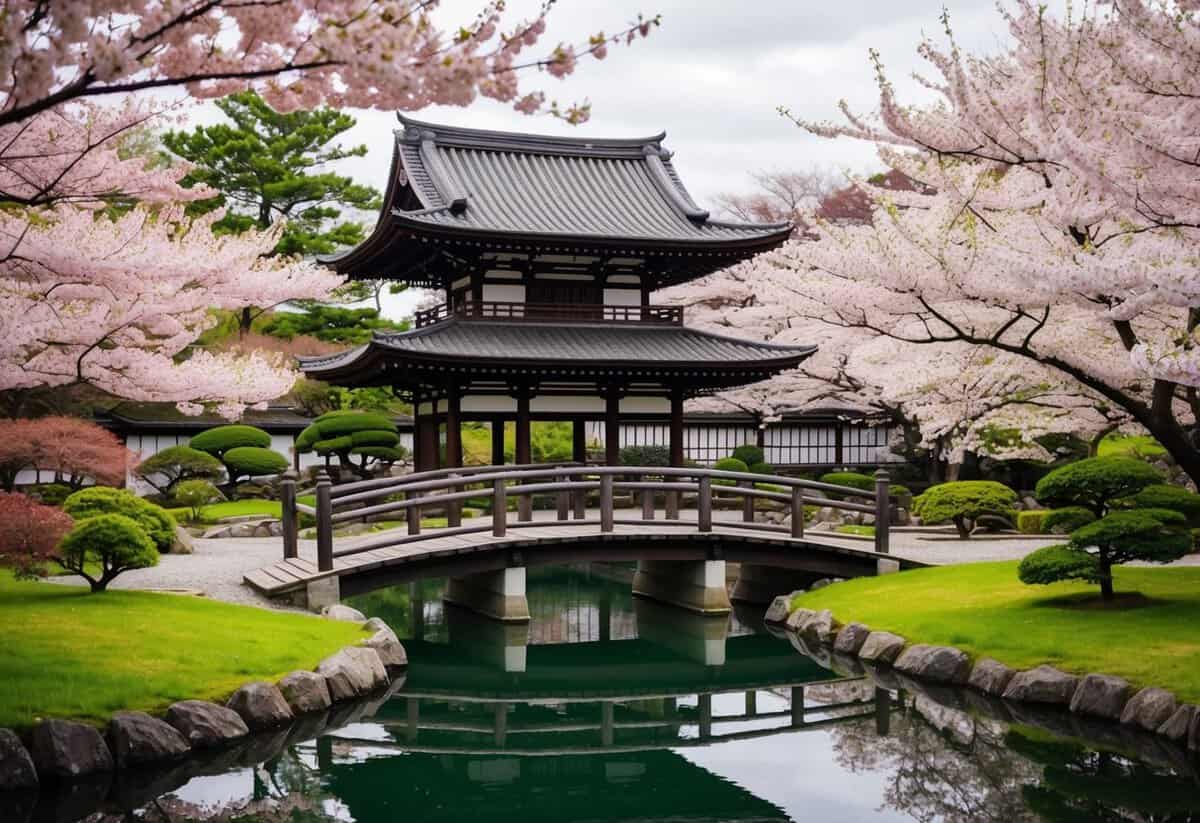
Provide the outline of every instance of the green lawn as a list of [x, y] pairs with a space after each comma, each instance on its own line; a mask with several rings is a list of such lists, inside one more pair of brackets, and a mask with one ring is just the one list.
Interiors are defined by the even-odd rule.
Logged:
[[0, 727], [27, 727], [42, 715], [100, 722], [121, 708], [160, 711], [172, 702], [186, 698], [221, 699], [246, 682], [258, 679], [274, 680], [292, 670], [312, 668], [321, 658], [363, 636], [358, 625], [223, 603], [187, 596], [120, 591], [91, 595], [86, 589], [43, 583], [15, 582], [8, 571], [0, 571], [0, 623], [4, 636], [4, 651], [0, 656]]
[[895, 631], [912, 642], [955, 645], [975, 657], [991, 656], [1016, 669], [1047, 663], [1074, 673], [1099, 672], [1121, 676], [1138, 686], [1156, 685], [1174, 691], [1181, 700], [1200, 703], [1200, 568], [1116, 568], [1114, 581], [1118, 593], [1140, 592], [1146, 600], [1133, 606], [1100, 607], [1097, 587], [1077, 582], [1028, 587], [1017, 580], [1015, 562], [967, 564], [916, 570], [884, 576], [851, 580], [797, 596], [792, 605], [815, 609], [830, 609], [840, 623], [861, 622], [875, 629]]
[[[234, 517], [257, 516], [278, 518], [282, 515], [279, 501], [260, 499], [246, 499], [212, 504], [201, 508], [201, 523], [214, 524], [223, 518]], [[179, 522], [190, 522], [191, 510], [185, 507], [167, 509]], [[310, 495], [303, 495], [297, 498], [302, 504], [315, 506], [315, 498]]]

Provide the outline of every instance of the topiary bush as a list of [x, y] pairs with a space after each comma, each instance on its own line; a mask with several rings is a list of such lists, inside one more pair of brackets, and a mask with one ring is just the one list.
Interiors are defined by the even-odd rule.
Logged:
[[1095, 521], [1097, 517], [1089, 509], [1079, 506], [1070, 506], [1062, 508], [1051, 510], [1044, 516], [1042, 524], [1043, 533], [1054, 534], [1068, 534], [1083, 526]]
[[[130, 569], [150, 567], [159, 563], [155, 543], [138, 522], [124, 514], [101, 514], [79, 521], [61, 542], [57, 560], [63, 568], [86, 579], [95, 593], [105, 591], [109, 583], [121, 573]], [[94, 576], [88, 569], [89, 560], [101, 566], [100, 576]]]
[[1033, 585], [1040, 585], [1069, 580], [1083, 580], [1092, 582], [1098, 579], [1098, 564], [1095, 558], [1087, 553], [1066, 545], [1053, 545], [1037, 549], [1022, 559], [1018, 567], [1018, 576], [1022, 583]]
[[749, 465], [748, 469], [752, 474], [771, 475], [775, 475], [775, 468], [766, 462], [759, 462]]
[[859, 489], [865, 491], [875, 491], [875, 479], [869, 475], [857, 472], [831, 472], [821, 475], [819, 482]]
[[217, 482], [224, 472], [223, 464], [213, 455], [190, 446], [173, 446], [158, 452], [139, 464], [134, 471], [137, 476], [151, 485], [161, 494], [169, 495], [177, 483], [188, 480], [199, 479]]
[[1103, 600], [1114, 599], [1112, 566], [1131, 561], [1170, 563], [1191, 551], [1192, 536], [1181, 513], [1164, 509], [1138, 509], [1113, 512], [1074, 531], [1068, 546], [1054, 547], [1057, 553], [1036, 558], [1044, 549], [1030, 555], [1018, 566], [1018, 576], [1024, 583], [1043, 584], [1063, 580], [1080, 579], [1099, 583]]
[[1084, 459], [1058, 468], [1045, 475], [1036, 485], [1035, 494], [1040, 503], [1056, 507], [1080, 506], [1089, 510], [1098, 518], [1107, 514], [1114, 501], [1133, 496], [1148, 486], [1162, 483], [1162, 476], [1155, 468], [1140, 460], [1127, 457], [1111, 456]]
[[[734, 457], [727, 457], [716, 461], [712, 467], [714, 470], [721, 471], [749, 473], [749, 468], [744, 461]], [[717, 485], [731, 486], [736, 484], [736, 481], [729, 479], [714, 479], [712, 484]]]
[[61, 506], [66, 499], [73, 493], [73, 489], [68, 485], [59, 483], [49, 483], [35, 486], [30, 491], [30, 495], [44, 504], [52, 506]]
[[270, 449], [271, 439], [268, 433], [253, 426], [241, 425], [228, 425], [210, 429], [191, 438], [190, 443], [191, 448], [210, 454], [221, 462], [226, 474], [226, 494], [232, 499], [237, 499], [237, 483], [243, 478], [274, 475], [286, 471], [288, 464], [286, 458]]
[[1050, 512], [1049, 510], [1027, 510], [1017, 512], [1016, 526], [1018, 531], [1023, 534], [1029, 534], [1033, 535], [1045, 533], [1044, 520]]
[[732, 452], [730, 456], [740, 460], [748, 466], [752, 466], [756, 464], [760, 464], [765, 462], [765, 454], [762, 448], [753, 444], [742, 444], [735, 448]]
[[202, 518], [202, 510], [204, 506], [225, 499], [220, 491], [211, 483], [206, 480], [198, 479], [192, 479], [179, 482], [173, 490], [173, 499], [178, 505], [190, 508], [192, 520], [199, 522]]
[[327, 459], [337, 457], [339, 466], [344, 467], [363, 477], [369, 476], [375, 464], [389, 466], [405, 455], [398, 447], [400, 440], [397, 428], [393, 420], [384, 414], [349, 410], [340, 410], [327, 413], [317, 418], [301, 432], [296, 441], [296, 449], [300, 454], [314, 452]]
[[1180, 486], [1169, 484], [1154, 484], [1145, 487], [1130, 500], [1139, 509], [1166, 509], [1178, 512], [1186, 518], [1191, 526], [1200, 526], [1200, 495]]
[[976, 521], [983, 514], [1010, 518], [1017, 500], [1017, 493], [1002, 484], [992, 481], [954, 481], [932, 487], [914, 500], [913, 509], [925, 524], [953, 522], [960, 537], [968, 539]]
[[642, 445], [640, 446], [626, 446], [619, 451], [619, 464], [625, 466], [670, 467], [670, 453], [668, 447], [660, 445]]
[[77, 523], [102, 515], [117, 514], [127, 517], [137, 522], [161, 553], [169, 552], [174, 542], [176, 523], [173, 517], [164, 509], [126, 490], [107, 487], [92, 487], [73, 493], [63, 502], [63, 509]]

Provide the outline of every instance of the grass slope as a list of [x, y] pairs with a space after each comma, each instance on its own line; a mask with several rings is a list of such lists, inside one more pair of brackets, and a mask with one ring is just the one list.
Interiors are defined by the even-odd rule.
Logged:
[[246, 682], [259, 679], [273, 680], [295, 669], [310, 669], [324, 656], [363, 637], [359, 625], [211, 601], [196, 597], [121, 591], [91, 596], [86, 589], [43, 583], [15, 582], [8, 572], [0, 571], [0, 618], [5, 648], [0, 657], [0, 727], [26, 727], [43, 715], [100, 722], [119, 709], [159, 711], [178, 699], [195, 698], [219, 700]]
[[916, 570], [886, 576], [855, 579], [797, 596], [792, 606], [831, 610], [839, 622], [861, 622], [874, 629], [894, 631], [912, 642], [955, 645], [975, 657], [989, 656], [1018, 669], [1045, 663], [1076, 673], [1099, 672], [1121, 676], [1138, 686], [1156, 685], [1174, 691], [1181, 700], [1200, 703], [1200, 568], [1116, 568], [1115, 585], [1118, 594], [1137, 591], [1147, 599], [1141, 605], [1101, 608], [1096, 587], [1076, 582], [1028, 587], [1017, 580], [1016, 562], [966, 564]]

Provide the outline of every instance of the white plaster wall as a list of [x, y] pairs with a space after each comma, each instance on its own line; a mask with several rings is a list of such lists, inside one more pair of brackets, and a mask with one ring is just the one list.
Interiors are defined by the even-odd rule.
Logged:
[[605, 305], [616, 306], [639, 306], [641, 303], [641, 294], [640, 289], [606, 288], [603, 291], [603, 299]]
[[509, 302], [525, 302], [525, 286], [521, 284], [509, 284], [483, 283], [482, 296], [484, 301]]

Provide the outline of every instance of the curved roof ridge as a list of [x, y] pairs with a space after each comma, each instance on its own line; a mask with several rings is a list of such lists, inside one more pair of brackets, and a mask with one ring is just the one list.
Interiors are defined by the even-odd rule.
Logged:
[[435, 142], [444, 145], [459, 145], [467, 147], [495, 150], [518, 149], [527, 151], [538, 150], [552, 154], [556, 148], [571, 154], [587, 154], [602, 155], [613, 150], [640, 151], [643, 146], [661, 143], [666, 137], [666, 131], [643, 137], [621, 138], [605, 138], [544, 134], [529, 132], [516, 132], [448, 125], [413, 119], [397, 111], [397, 118], [404, 128], [404, 139], [413, 140], [408, 134], [410, 130], [416, 133], [416, 139], [420, 139], [422, 131], [431, 133]]

